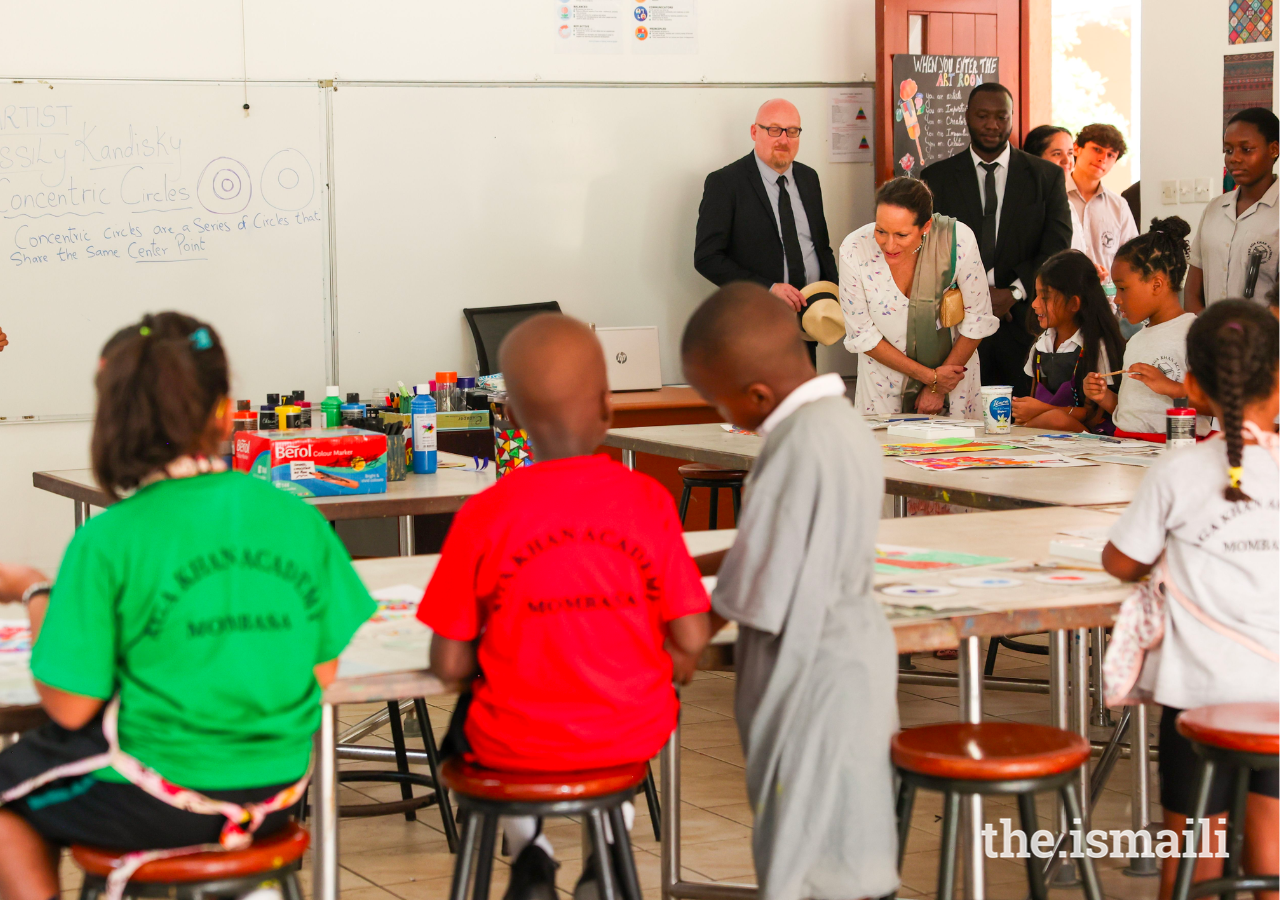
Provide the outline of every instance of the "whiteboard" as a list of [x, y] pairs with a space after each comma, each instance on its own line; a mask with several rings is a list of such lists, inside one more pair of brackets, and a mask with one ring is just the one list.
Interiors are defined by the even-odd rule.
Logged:
[[798, 160], [814, 167], [820, 175], [830, 236], [835, 247], [852, 228], [870, 220], [874, 187], [871, 163], [827, 163], [826, 88], [687, 87], [474, 87], [342, 85], [334, 96], [333, 123], [339, 367], [343, 390], [372, 390], [432, 378], [436, 369], [475, 373], [474, 345], [461, 313], [461, 308], [554, 300], [568, 313], [603, 326], [657, 325], [664, 383], [682, 382], [678, 352], [679, 336], [692, 309], [715, 288], [693, 269], [694, 234], [705, 175], [750, 152], [749, 126], [760, 103], [779, 94], [798, 104], [805, 130]]
[[12, 342], [0, 358], [0, 416], [83, 414], [93, 408], [92, 380], [99, 348], [114, 331], [148, 311], [176, 309], [211, 322], [230, 352], [235, 394], [262, 402], [267, 391], [305, 389], [311, 397], [325, 382], [327, 251], [323, 92], [314, 85], [257, 85], [250, 117], [244, 116], [240, 85], [177, 83], [29, 83], [0, 85], [0, 324]]

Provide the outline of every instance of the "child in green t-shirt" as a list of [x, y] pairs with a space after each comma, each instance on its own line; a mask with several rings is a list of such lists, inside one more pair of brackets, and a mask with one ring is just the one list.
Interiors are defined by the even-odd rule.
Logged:
[[[0, 811], [0, 895], [9, 900], [47, 900], [60, 890], [51, 848], [78, 843], [141, 851], [217, 842], [227, 819], [178, 809], [139, 786], [144, 780], [132, 762], [60, 779], [28, 792], [29, 780], [57, 766], [107, 751], [103, 717], [108, 701], [118, 702], [118, 748], [171, 784], [243, 806], [286, 797], [307, 770], [322, 688], [335, 677], [338, 655], [375, 607], [338, 539], [316, 510], [263, 482], [227, 470], [216, 453], [231, 431], [228, 363], [214, 329], [188, 316], [169, 312], [145, 317], [107, 342], [97, 380], [98, 403], [91, 447], [93, 470], [100, 486], [118, 502], [80, 528], [65, 553], [56, 586], [49, 589], [35, 570], [0, 566], [0, 601], [26, 599], [33, 633], [32, 674], [50, 722], [0, 754], [0, 796], [11, 795]], [[260, 836], [284, 825], [291, 809], [272, 811], [257, 831]]]

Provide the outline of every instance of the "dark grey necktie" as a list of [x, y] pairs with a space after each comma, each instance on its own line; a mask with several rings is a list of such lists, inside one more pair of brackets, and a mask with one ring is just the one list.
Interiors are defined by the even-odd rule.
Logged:
[[778, 206], [780, 227], [787, 266], [788, 282], [799, 289], [805, 287], [806, 283], [803, 255], [800, 244], [793, 210], [788, 190], [786, 176], [779, 176], [777, 183], [779, 189]]
[[998, 202], [995, 175], [999, 163], [979, 163], [985, 171], [984, 191], [985, 197], [980, 237], [980, 255], [985, 269], [993, 268], [997, 231], [997, 208]]

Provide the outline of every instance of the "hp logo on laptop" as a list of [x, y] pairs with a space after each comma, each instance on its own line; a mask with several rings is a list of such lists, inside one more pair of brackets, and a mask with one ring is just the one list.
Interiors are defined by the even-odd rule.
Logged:
[[625, 364], [628, 358], [625, 352], [619, 351], [615, 358], [616, 362], [620, 364]]

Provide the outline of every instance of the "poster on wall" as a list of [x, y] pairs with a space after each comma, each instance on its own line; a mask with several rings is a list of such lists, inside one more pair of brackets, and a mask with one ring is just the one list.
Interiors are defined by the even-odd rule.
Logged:
[[629, 0], [559, 0], [554, 4], [556, 27], [556, 52], [575, 54], [620, 54], [624, 52], [626, 36], [629, 32]]
[[1233, 45], [1271, 41], [1273, 32], [1273, 0], [1227, 0], [1228, 16], [1228, 42]]
[[999, 81], [999, 57], [894, 54], [892, 63], [893, 141], [893, 171], [896, 176], [918, 177], [925, 166], [953, 155], [970, 143], [964, 115], [969, 96], [976, 85]]
[[828, 90], [829, 128], [828, 162], [873, 162], [874, 110], [874, 88], [833, 88]]
[[630, 40], [632, 52], [640, 55], [691, 54], [697, 52], [697, 22], [695, 0], [632, 0], [630, 14], [632, 20]]
[[1270, 51], [1258, 53], [1231, 54], [1224, 56], [1223, 103], [1223, 127], [1234, 113], [1249, 107], [1272, 108], [1274, 61], [1274, 53]]
[[554, 3], [557, 53], [618, 54], [628, 53], [640, 55], [691, 54], [697, 52], [697, 31], [696, 0], [558, 0]]

